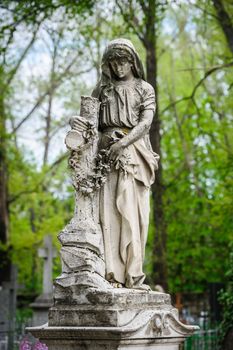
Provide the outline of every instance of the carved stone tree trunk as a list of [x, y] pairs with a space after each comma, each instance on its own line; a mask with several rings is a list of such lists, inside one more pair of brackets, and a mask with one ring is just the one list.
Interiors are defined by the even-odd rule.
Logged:
[[75, 189], [75, 211], [73, 219], [71, 221], [58, 236], [62, 246], [60, 253], [62, 264], [62, 274], [55, 280], [55, 303], [67, 303], [67, 297], [76, 299], [80, 294], [80, 291], [84, 288], [93, 288], [102, 289], [109, 288], [109, 284], [104, 280], [105, 271], [103, 241], [99, 220], [98, 187], [99, 189], [98, 177], [96, 173], [96, 165], [98, 141], [98, 120], [99, 100], [91, 97], [81, 97], [81, 108], [79, 117], [74, 117], [71, 122], [72, 130], [68, 133], [65, 141], [67, 146], [71, 151], [71, 155], [69, 160], [69, 164], [72, 170], [73, 185]]

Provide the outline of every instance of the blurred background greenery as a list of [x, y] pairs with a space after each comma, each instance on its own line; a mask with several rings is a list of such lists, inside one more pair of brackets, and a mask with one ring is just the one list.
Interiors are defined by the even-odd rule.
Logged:
[[[12, 262], [18, 267], [18, 280], [23, 286], [20, 293], [29, 296], [29, 301], [41, 292], [42, 282], [42, 263], [37, 254], [37, 250], [42, 244], [44, 235], [51, 234], [58, 250], [59, 246], [56, 236], [72, 216], [74, 208], [74, 196], [67, 164], [67, 155], [64, 143], [70, 117], [79, 113], [80, 96], [90, 94], [100, 75], [101, 56], [108, 41], [117, 37], [123, 37], [131, 40], [143, 59], [147, 80], [155, 87], [157, 108], [151, 132], [151, 139], [154, 150], [161, 155], [160, 169], [151, 195], [151, 218], [145, 263], [145, 270], [150, 286], [160, 285], [167, 291], [175, 295], [190, 293], [205, 295], [210, 283], [226, 283], [225, 271], [229, 270], [229, 258], [233, 234], [232, 145], [233, 141], [232, 124], [233, 96], [233, 2], [229, 0], [108, 0], [75, 0], [10, 1], [2, 0], [0, 4], [1, 15], [0, 26], [0, 112], [1, 116], [0, 177], [0, 216], [1, 282], [8, 277]], [[59, 256], [54, 262], [54, 277], [60, 273]]]

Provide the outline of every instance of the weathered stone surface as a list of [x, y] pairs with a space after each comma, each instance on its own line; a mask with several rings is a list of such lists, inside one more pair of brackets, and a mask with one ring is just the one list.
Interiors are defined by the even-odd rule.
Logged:
[[149, 292], [138, 290], [132, 290], [121, 288], [113, 288], [112, 290], [102, 291], [87, 289], [82, 291], [78, 288], [78, 293], [76, 299], [72, 298], [73, 305], [62, 303], [65, 301], [56, 301], [56, 304], [50, 309], [49, 318], [49, 323], [41, 327], [33, 328], [29, 329], [34, 336], [38, 337], [49, 346], [49, 350], [74, 349], [112, 349], [149, 349], [178, 350], [180, 345], [187, 336], [192, 334], [199, 327], [183, 325], [178, 318], [178, 311], [171, 304], [170, 296], [168, 294], [156, 292]]
[[[65, 303], [72, 303], [73, 291], [85, 288], [91, 288], [104, 289], [111, 287], [105, 279], [105, 267], [103, 241], [102, 231], [99, 222], [99, 196], [98, 191], [94, 190], [93, 186], [97, 185], [95, 175], [96, 158], [98, 149], [98, 132], [97, 128], [98, 124], [98, 120], [99, 100], [95, 98], [82, 96], [81, 99], [81, 108], [80, 112], [81, 116], [74, 117], [71, 121], [72, 130], [68, 134], [65, 141], [71, 152], [69, 163], [73, 171], [73, 184], [76, 191], [75, 196], [75, 211], [74, 216], [68, 225], [62, 230], [58, 237], [62, 245], [60, 253], [62, 265], [62, 274], [55, 280], [54, 287], [54, 296], [55, 300], [65, 300]], [[77, 138], [75, 141], [75, 134]]]
[[[67, 329], [62, 331], [63, 337], [62, 339], [42, 338], [42, 342], [46, 342], [49, 350], [129, 350], [127, 349], [136, 350], [134, 349], [141, 350], [180, 350], [180, 345], [184, 340], [184, 338], [176, 338], [140, 339], [113, 339], [109, 338], [101, 339], [93, 339], [91, 334], [89, 334], [90, 339], [80, 339], [77, 333], [75, 333], [75, 330], [71, 329], [69, 330]], [[67, 340], [67, 334], [69, 332], [73, 335]], [[47, 334], [48, 337], [51, 334]]]
[[148, 310], [153, 312], [161, 309], [174, 312], [170, 302], [170, 296], [162, 293], [151, 292], [123, 289], [122, 288], [103, 291], [94, 290], [92, 291], [81, 291], [79, 286], [77, 295], [74, 290], [74, 295], [70, 296], [69, 303], [66, 299], [60, 300], [56, 299], [56, 304], [49, 310], [49, 326], [94, 326], [98, 327], [102, 326], [109, 327], [121, 327], [133, 321], [137, 315], [143, 311]]
[[[73, 224], [71, 228], [69, 223], [69, 231], [67, 230], [68, 231], [63, 230], [58, 236], [59, 240], [63, 246], [74, 246], [83, 247], [91, 250], [95, 252], [99, 255], [103, 257], [103, 242], [102, 235], [100, 235], [97, 231], [95, 226], [91, 232], [90, 225], [89, 226], [87, 230], [85, 230], [85, 228], [84, 223], [83, 222], [82, 227], [78, 227]], [[80, 222], [78, 226], [81, 226]]]
[[73, 247], [64, 246], [60, 251], [62, 258], [62, 269], [63, 273], [78, 272], [86, 271], [95, 272], [101, 276], [105, 277], [104, 276], [105, 267], [104, 260], [102, 259], [91, 250], [87, 248]]
[[[79, 290], [78, 288], [73, 290], [72, 301], [73, 299], [73, 305], [78, 305], [79, 307], [86, 306], [91, 306], [95, 308], [95, 309], [99, 307], [104, 310], [106, 307], [121, 308], [130, 308], [134, 309], [136, 307], [142, 308], [149, 307], [171, 307], [171, 299], [169, 294], [162, 293], [149, 291], [133, 290], [125, 288], [114, 288], [105, 290], [87, 289]], [[67, 304], [65, 298], [63, 299], [61, 298], [55, 302], [55, 305]]]
[[102, 289], [109, 288], [109, 283], [102, 278], [99, 274], [87, 271], [82, 271], [84, 272], [75, 273], [63, 274], [55, 280], [54, 285], [54, 296], [55, 302], [63, 300], [65, 304], [69, 303], [70, 304], [74, 303], [73, 298], [76, 294], [75, 291], [80, 294], [83, 289], [91, 288], [95, 289], [98, 287]]
[[55, 306], [50, 310], [50, 314], [49, 325], [29, 329], [34, 336], [38, 337], [49, 346], [49, 350], [74, 349], [139, 349], [156, 349], [178, 350], [185, 337], [192, 334], [199, 327], [183, 325], [178, 319], [178, 315], [177, 310], [172, 307], [169, 295], [161, 293], [149, 292], [150, 293], [134, 291], [133, 296], [124, 290], [119, 291], [114, 289], [111, 293], [87, 293], [85, 298], [81, 300], [80, 305], [68, 306], [63, 305]]

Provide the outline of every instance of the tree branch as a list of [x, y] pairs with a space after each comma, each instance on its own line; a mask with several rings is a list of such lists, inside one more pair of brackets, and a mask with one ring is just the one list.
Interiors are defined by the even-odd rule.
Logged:
[[130, 14], [128, 11], [128, 13], [126, 12], [119, 0], [116, 0], [116, 3], [118, 7], [120, 10], [122, 16], [125, 21], [128, 25], [128, 26], [132, 28], [134, 32], [145, 46], [145, 39], [143, 34], [139, 32], [140, 25], [139, 22], [138, 18], [134, 15], [133, 14], [132, 10]]
[[4, 83], [4, 89], [6, 89], [8, 85], [9, 86], [18, 70], [22, 62], [26, 56], [29, 50], [34, 42], [36, 38], [37, 33], [39, 29], [39, 25], [36, 30], [34, 32], [32, 38], [27, 46], [23, 52], [23, 53], [15, 66], [11, 71], [6, 83], [5, 85]]
[[144, 0], [139, 0], [139, 3], [142, 9], [142, 10], [144, 13], [145, 15], [148, 11], [148, 8], [150, 7], [147, 7]]
[[233, 66], [233, 61], [230, 62], [222, 65], [220, 65], [213, 67], [205, 73], [204, 77], [197, 83], [193, 90], [192, 95], [191, 93], [191, 98], [193, 98], [196, 92], [196, 91], [199, 87], [210, 75], [218, 70], [225, 68], [227, 68]]
[[202, 11], [205, 15], [209, 15], [209, 16], [214, 18], [218, 20], [218, 17], [213, 13], [208, 11], [204, 8], [203, 8], [199, 5], [196, 3], [192, 4], [194, 3], [189, 2], [190, 6], [193, 6]]
[[[17, 132], [20, 127], [30, 118], [33, 113], [42, 103], [46, 97], [48, 95], [53, 93], [62, 83], [63, 79], [69, 72], [69, 71], [79, 56], [81, 54], [77, 54], [75, 57], [63, 72], [56, 80], [53, 84], [54, 85], [50, 86], [46, 92], [40, 96], [36, 103], [33, 107], [28, 113], [18, 124], [12, 131], [13, 133]], [[91, 66], [91, 68], [78, 72], [77, 75], [80, 75], [89, 72], [92, 68]]]
[[231, 62], [213, 67], [205, 73], [204, 77], [196, 84], [191, 94], [191, 95], [184, 97], [171, 103], [167, 106], [161, 111], [161, 114], [165, 113], [165, 112], [175, 105], [186, 100], [193, 99], [195, 95], [197, 90], [202, 84], [210, 75], [218, 70], [219, 70], [233, 66], [233, 61], [231, 61]]
[[59, 165], [64, 159], [68, 157], [69, 153], [69, 151], [67, 151], [64, 153], [56, 160], [51, 164], [50, 165], [47, 172], [48, 174], [51, 171], [53, 171], [55, 167]]
[[22, 195], [30, 194], [36, 192], [38, 192], [38, 188], [42, 185], [46, 179], [46, 174], [47, 176], [50, 172], [54, 172], [56, 167], [66, 158], [68, 157], [69, 151], [68, 151], [63, 154], [48, 167], [44, 175], [43, 179], [36, 184], [32, 189], [24, 190], [19, 192], [13, 196], [10, 196], [9, 200], [8, 201], [8, 205], [12, 204], [14, 202], [19, 199]]

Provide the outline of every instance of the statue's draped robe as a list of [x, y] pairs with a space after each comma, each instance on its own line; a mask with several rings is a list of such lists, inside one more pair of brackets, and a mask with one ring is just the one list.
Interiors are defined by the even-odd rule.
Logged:
[[[105, 253], [106, 271], [106, 279], [110, 281], [121, 283], [127, 287], [138, 287], [143, 283], [145, 276], [142, 269], [149, 221], [149, 190], [150, 186], [154, 181], [154, 173], [157, 168], [159, 156], [152, 152], [148, 134], [147, 134], [134, 143], [125, 148], [122, 162], [126, 161], [124, 166], [124, 170], [114, 168], [109, 175], [106, 182], [102, 188], [100, 194], [100, 220], [103, 232]], [[99, 128], [101, 132], [100, 149], [108, 147], [112, 139], [116, 140], [122, 137], [130, 131], [140, 120], [140, 116], [143, 110], [155, 110], [155, 99], [153, 87], [147, 83], [143, 79], [135, 78], [130, 81], [121, 81], [112, 85], [109, 89], [105, 88], [99, 89], [99, 97], [101, 104]]]

